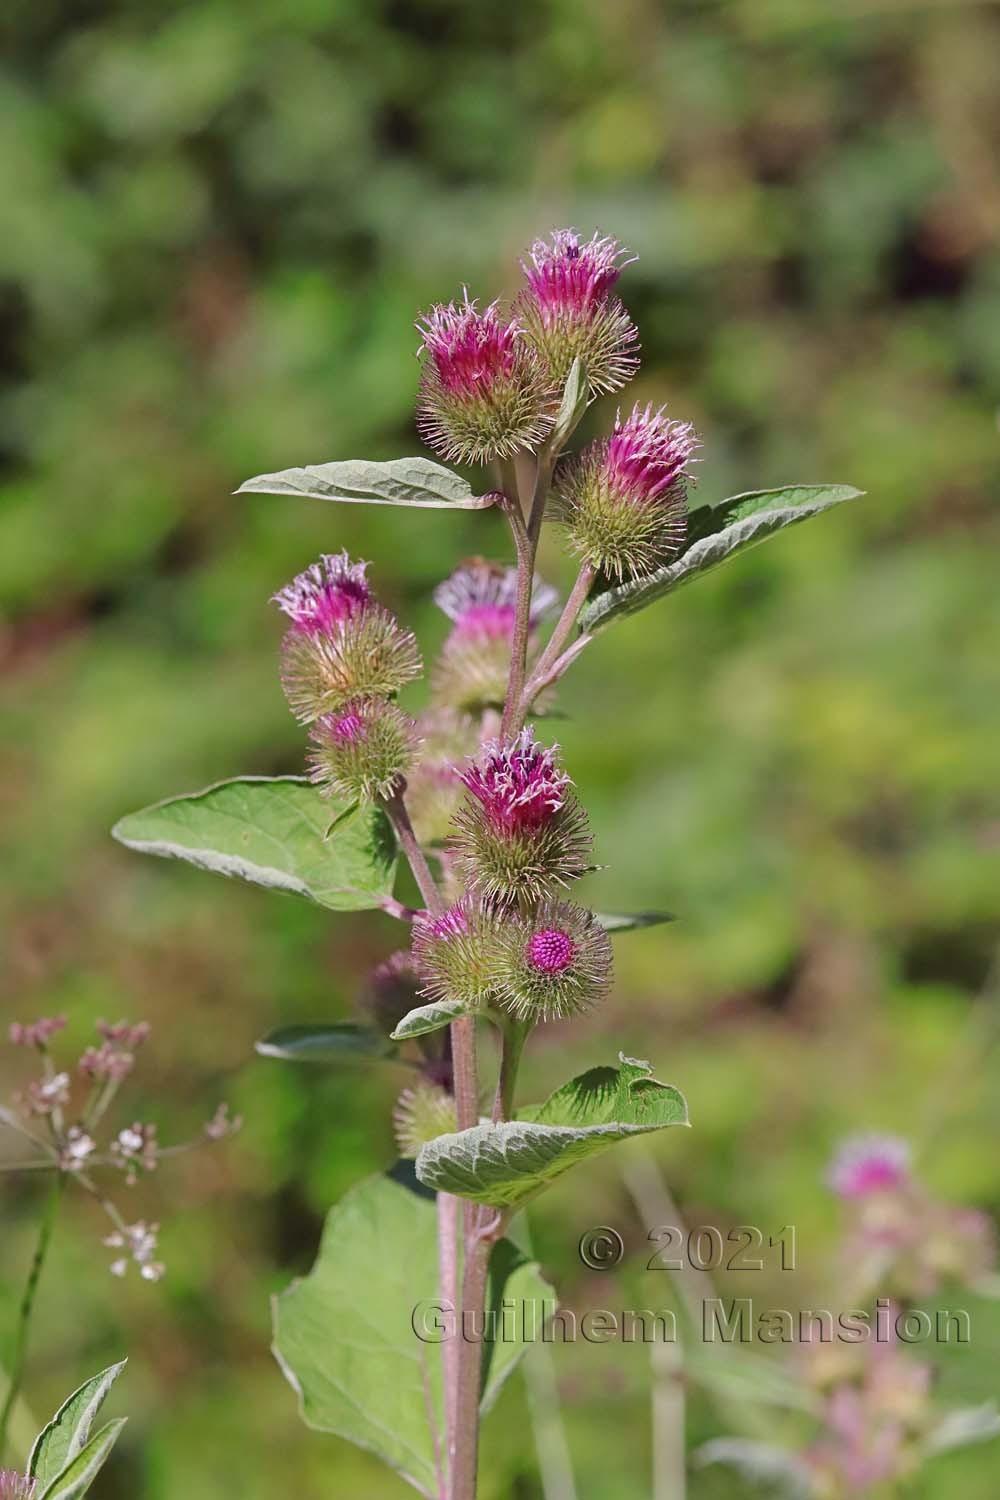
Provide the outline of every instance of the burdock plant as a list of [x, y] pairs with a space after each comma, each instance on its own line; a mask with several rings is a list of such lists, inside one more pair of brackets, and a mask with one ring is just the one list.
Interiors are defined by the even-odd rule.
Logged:
[[[381, 1060], [411, 1069], [394, 1114], [401, 1155], [416, 1162], [360, 1184], [331, 1211], [314, 1271], [275, 1301], [275, 1349], [310, 1425], [349, 1438], [392, 1464], [423, 1494], [449, 1500], [475, 1496], [479, 1421], [523, 1351], [525, 1317], [494, 1339], [484, 1309], [551, 1301], [536, 1268], [503, 1236], [514, 1214], [566, 1170], [619, 1141], [688, 1121], [682, 1093], [654, 1078], [651, 1064], [624, 1057], [557, 1086], [545, 1102], [528, 1107], [517, 1099], [518, 1061], [536, 1026], [585, 1017], [612, 989], [611, 930], [626, 930], [650, 919], [599, 916], [580, 902], [576, 885], [594, 864], [587, 813], [556, 747], [543, 741], [545, 711], [568, 668], [615, 618], [644, 608], [771, 534], [859, 493], [843, 485], [795, 486], [688, 506], [697, 437], [690, 423], [649, 404], [616, 416], [610, 435], [571, 455], [568, 445], [590, 402], [625, 385], [638, 369], [637, 332], [616, 290], [629, 255], [611, 238], [562, 231], [535, 243], [524, 262], [525, 284], [511, 308], [463, 296], [422, 316], [418, 432], [443, 460], [486, 467], [481, 486], [428, 458], [327, 463], [253, 478], [241, 490], [353, 503], [501, 511], [509, 524], [514, 563], [450, 559], [435, 598], [452, 624], [416, 718], [395, 701], [421, 670], [416, 642], [380, 600], [364, 565], [340, 553], [321, 557], [274, 596], [288, 620], [281, 656], [282, 685], [303, 731], [305, 775], [230, 780], [124, 818], [114, 831], [123, 844], [308, 898], [336, 912], [379, 907], [409, 926], [409, 943], [387, 958], [366, 986], [361, 1019], [280, 1028], [258, 1044], [264, 1055], [296, 1060]], [[534, 572], [540, 536], [549, 521], [579, 565], [576, 579], [543, 644], [556, 597]], [[418, 904], [395, 893], [398, 857], [411, 868]]]

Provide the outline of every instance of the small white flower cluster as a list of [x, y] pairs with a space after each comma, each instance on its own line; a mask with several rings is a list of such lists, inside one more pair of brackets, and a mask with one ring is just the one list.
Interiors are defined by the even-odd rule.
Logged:
[[139, 1221], [131, 1225], [126, 1225], [104, 1238], [103, 1244], [110, 1249], [125, 1249], [128, 1253], [113, 1261], [109, 1269], [118, 1278], [125, 1277], [130, 1263], [137, 1264], [141, 1278], [151, 1282], [159, 1281], [165, 1273], [165, 1265], [154, 1258], [157, 1248], [159, 1224]]

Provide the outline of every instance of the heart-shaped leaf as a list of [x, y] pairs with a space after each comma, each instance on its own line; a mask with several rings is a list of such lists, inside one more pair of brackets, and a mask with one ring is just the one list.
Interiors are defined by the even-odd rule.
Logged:
[[[310, 1274], [273, 1300], [274, 1353], [298, 1396], [302, 1417], [310, 1428], [335, 1433], [378, 1455], [426, 1496], [440, 1496], [444, 1463], [442, 1351], [445, 1336], [453, 1332], [448, 1308], [442, 1303], [438, 1277], [437, 1217], [434, 1197], [395, 1177], [371, 1177], [349, 1193], [328, 1215], [319, 1254]], [[554, 1306], [552, 1291], [510, 1241], [502, 1241], [492, 1250], [488, 1307], [498, 1311], [513, 1304], [525, 1315], [508, 1321], [516, 1330], [538, 1328]], [[482, 1407], [486, 1411], [526, 1348], [504, 1328], [504, 1336], [485, 1343]]]
[[81, 1500], [105, 1463], [128, 1419], [121, 1418], [108, 1423], [91, 1439], [62, 1471], [41, 1493], [39, 1500]]
[[418, 1179], [430, 1188], [499, 1207], [519, 1206], [576, 1163], [601, 1152], [618, 1141], [673, 1125], [688, 1124], [686, 1101], [677, 1089], [653, 1079], [649, 1063], [620, 1056], [620, 1067], [593, 1068], [560, 1088], [542, 1106], [522, 1112], [520, 1120], [498, 1124], [483, 1124], [460, 1132], [441, 1135], [421, 1148], [416, 1165]]
[[36, 1481], [39, 1491], [53, 1481], [81, 1451], [88, 1441], [94, 1420], [110, 1389], [128, 1362], [124, 1360], [109, 1367], [85, 1382], [66, 1400], [35, 1440], [28, 1461], [28, 1475]]
[[409, 1011], [397, 1025], [391, 1035], [394, 1042], [417, 1037], [437, 1030], [448, 1025], [466, 1012], [466, 1007], [461, 1001], [444, 1000], [433, 1002]]
[[495, 503], [496, 494], [475, 495], [470, 486], [461, 476], [427, 458], [414, 457], [381, 462], [352, 460], [293, 468], [252, 478], [242, 484], [236, 493], [269, 493], [332, 501], [427, 508], [484, 509]]
[[294, 1024], [277, 1028], [256, 1042], [255, 1051], [262, 1056], [297, 1062], [332, 1064], [364, 1060], [388, 1059], [394, 1056], [395, 1050], [391, 1042], [375, 1029], [355, 1022], [344, 1021], [325, 1024]]
[[762, 541], [779, 530], [801, 522], [847, 500], [859, 497], [863, 492], [846, 485], [800, 485], [739, 495], [693, 510], [688, 516], [688, 532], [682, 552], [675, 560], [645, 578], [632, 580], [603, 590], [592, 597], [580, 615], [579, 628], [590, 635], [621, 615], [633, 613]]
[[122, 818], [111, 832], [119, 842], [137, 851], [185, 861], [216, 873], [303, 896], [331, 909], [345, 911], [378, 907], [392, 892], [396, 867], [396, 844], [389, 822], [380, 809], [364, 806], [341, 818], [350, 804], [324, 797], [307, 779], [244, 777], [218, 783], [200, 792], [169, 799]]
[[654, 911], [644, 911], [635, 913], [595, 913], [598, 921], [607, 932], [619, 932], [633, 930], [672, 922], [676, 920], [675, 916], [669, 913]]

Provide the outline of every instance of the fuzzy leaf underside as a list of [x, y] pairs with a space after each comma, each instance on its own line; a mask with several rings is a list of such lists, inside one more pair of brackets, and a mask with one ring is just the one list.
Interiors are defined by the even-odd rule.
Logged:
[[229, 877], [303, 896], [329, 909], [347, 911], [375, 908], [392, 893], [398, 852], [387, 817], [378, 808], [351, 809], [349, 801], [323, 797], [306, 778], [290, 777], [244, 777], [221, 782], [197, 793], [171, 798], [120, 819], [111, 832], [119, 842], [136, 851], [181, 860]]
[[688, 516], [688, 532], [682, 552], [675, 560], [646, 577], [610, 587], [591, 597], [577, 621], [582, 632], [593, 633], [620, 616], [634, 613], [791, 525], [798, 524], [845, 501], [859, 497], [864, 493], [848, 485], [799, 485], [743, 494], [695, 509]]
[[[436, 1206], [433, 1197], [394, 1177], [372, 1177], [353, 1189], [328, 1214], [318, 1257], [310, 1273], [273, 1300], [274, 1353], [299, 1398], [301, 1416], [309, 1427], [338, 1435], [377, 1455], [428, 1497], [441, 1494], [428, 1413], [432, 1412], [439, 1449], [443, 1453], [442, 1344], [420, 1339], [414, 1329], [415, 1308], [439, 1298]], [[553, 1307], [552, 1293], [536, 1269], [509, 1241], [502, 1241], [492, 1252], [489, 1306], [497, 1308], [509, 1299], [535, 1313], [528, 1326], [540, 1326], [542, 1316]], [[487, 1410], [526, 1348], [506, 1338], [485, 1344], [482, 1407]]]
[[353, 1022], [346, 1021], [323, 1024], [293, 1024], [274, 1029], [255, 1043], [255, 1050], [261, 1056], [296, 1062], [331, 1064], [391, 1058], [396, 1053], [392, 1043], [375, 1029]]
[[673, 922], [677, 919], [673, 914], [659, 911], [644, 911], [633, 913], [615, 913], [599, 912], [595, 913], [597, 920], [605, 930], [611, 933], [629, 931]]
[[254, 477], [242, 483], [236, 493], [266, 493], [340, 502], [445, 509], [484, 509], [495, 503], [495, 494], [475, 495], [466, 480], [447, 468], [423, 456], [380, 462], [353, 460], [298, 467]]
[[422, 1147], [416, 1162], [417, 1178], [430, 1188], [498, 1207], [518, 1207], [575, 1164], [603, 1151], [620, 1140], [688, 1122], [686, 1102], [678, 1090], [652, 1078], [649, 1064], [621, 1056], [619, 1067], [593, 1068], [560, 1088], [541, 1106], [523, 1111], [520, 1119], [499, 1124], [482, 1124], [467, 1130], [440, 1136]]
[[122, 1418], [106, 1424], [80, 1451], [55, 1479], [41, 1493], [39, 1500], [82, 1500], [107, 1459], [128, 1419]]
[[815, 1494], [814, 1475], [809, 1466], [798, 1456], [775, 1445], [750, 1439], [726, 1437], [712, 1440], [704, 1445], [694, 1454], [699, 1467], [721, 1464], [734, 1469], [763, 1493], [773, 1496], [777, 1500], [811, 1500]]
[[87, 1444], [95, 1418], [112, 1386], [125, 1367], [127, 1360], [122, 1360], [89, 1379], [71, 1394], [36, 1438], [29, 1456], [27, 1472], [36, 1482], [36, 1488], [40, 1491], [60, 1475]]
[[465, 1013], [467, 1008], [462, 1002], [444, 1000], [430, 1003], [412, 1010], [398, 1023], [392, 1034], [393, 1041], [400, 1041], [421, 1036], [446, 1026]]

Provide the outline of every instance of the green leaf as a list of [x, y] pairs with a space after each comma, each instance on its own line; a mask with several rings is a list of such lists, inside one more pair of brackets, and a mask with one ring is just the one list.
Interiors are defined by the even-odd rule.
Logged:
[[122, 1418], [111, 1422], [102, 1428], [40, 1495], [40, 1500], [79, 1500], [87, 1491], [108, 1457], [128, 1419]]
[[[197, 793], [171, 798], [120, 819], [111, 832], [119, 842], [137, 851], [185, 861], [214, 872], [306, 897], [330, 909], [345, 911], [378, 907], [392, 892], [396, 866], [395, 838], [382, 810], [367, 806], [340, 820], [338, 799], [322, 797], [308, 779], [297, 777], [244, 777], [222, 782]], [[327, 839], [332, 817], [337, 824]]]
[[688, 515], [688, 535], [682, 553], [672, 562], [646, 577], [608, 588], [592, 597], [582, 612], [578, 623], [582, 632], [593, 633], [617, 617], [637, 611], [788, 526], [802, 522], [842, 502], [861, 496], [863, 492], [846, 485], [790, 486], [739, 495], [696, 509]]
[[395, 1048], [383, 1035], [371, 1027], [347, 1021], [324, 1024], [294, 1024], [276, 1028], [255, 1043], [255, 1051], [262, 1056], [297, 1062], [328, 1064], [348, 1062], [361, 1059], [387, 1059], [395, 1055]]
[[775, 1445], [754, 1440], [734, 1437], [715, 1439], [703, 1445], [695, 1454], [696, 1462], [702, 1467], [717, 1463], [732, 1467], [755, 1486], [764, 1487], [766, 1494], [774, 1500], [809, 1500], [815, 1495], [814, 1471], [798, 1456]]
[[495, 503], [495, 494], [475, 495], [467, 481], [459, 475], [427, 458], [414, 457], [382, 462], [352, 460], [293, 468], [252, 478], [242, 484], [235, 493], [269, 493], [332, 501], [429, 508], [484, 509]]
[[598, 921], [608, 932], [628, 931], [672, 922], [677, 919], [673, 914], [656, 911], [644, 911], [635, 913], [595, 913]]
[[480, 1125], [461, 1132], [445, 1134], [422, 1147], [416, 1165], [418, 1179], [430, 1188], [496, 1206], [519, 1206], [576, 1163], [601, 1152], [618, 1141], [670, 1126], [688, 1124], [686, 1101], [677, 1089], [652, 1079], [650, 1064], [620, 1055], [620, 1067], [593, 1068], [557, 1090], [543, 1105], [523, 1112], [518, 1121]]
[[577, 356], [573, 361], [568, 374], [556, 420], [549, 441], [549, 446], [554, 454], [561, 452], [587, 410], [589, 391], [585, 367]]
[[109, 1367], [85, 1382], [70, 1395], [36, 1439], [29, 1456], [27, 1472], [40, 1489], [55, 1479], [80, 1452], [88, 1440], [94, 1420], [110, 1389], [128, 1362], [124, 1360]]
[[417, 1037], [437, 1030], [448, 1025], [467, 1011], [463, 1002], [451, 1000], [441, 1000], [410, 1010], [397, 1025], [391, 1035], [394, 1042]]
[[1000, 1413], [995, 1402], [989, 1402], [977, 1407], [954, 1409], [945, 1413], [927, 1437], [924, 1446], [927, 1454], [936, 1454], [961, 1448], [973, 1444], [992, 1440], [1000, 1435]]
[[[433, 1416], [439, 1451], [443, 1454], [442, 1342], [425, 1337], [433, 1330], [434, 1310], [425, 1306], [439, 1301], [436, 1207], [433, 1197], [394, 1177], [371, 1177], [353, 1190], [328, 1214], [318, 1258], [310, 1274], [277, 1297], [273, 1303], [275, 1356], [298, 1395], [302, 1417], [311, 1428], [337, 1434], [378, 1455], [427, 1496], [441, 1493], [428, 1414]], [[532, 1264], [509, 1242], [501, 1242], [493, 1251], [489, 1296], [491, 1308], [512, 1302], [526, 1313], [516, 1327], [541, 1327], [542, 1316], [554, 1306], [551, 1291]], [[486, 1411], [526, 1347], [505, 1338], [486, 1345], [482, 1407]]]

